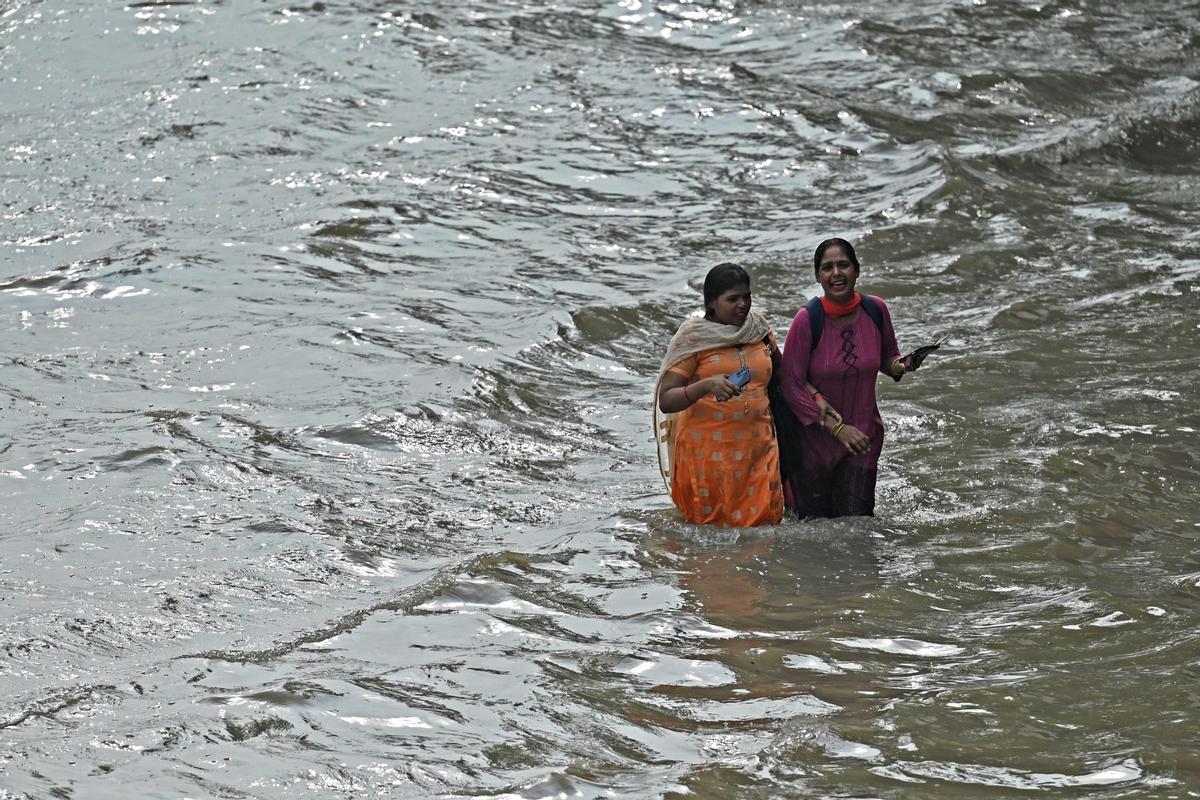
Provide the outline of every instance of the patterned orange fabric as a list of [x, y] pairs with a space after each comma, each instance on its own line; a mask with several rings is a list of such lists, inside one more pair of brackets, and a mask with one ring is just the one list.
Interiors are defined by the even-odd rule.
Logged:
[[779, 474], [778, 448], [766, 390], [773, 369], [768, 348], [761, 342], [740, 347], [725, 347], [701, 352], [672, 365], [668, 370], [688, 378], [689, 384], [716, 375], [729, 375], [741, 369], [743, 357], [751, 372], [751, 380], [741, 395], [721, 404], [709, 393], [678, 415], [671, 475], [672, 498], [689, 523], [734, 527], [747, 527], [780, 522], [784, 504]]

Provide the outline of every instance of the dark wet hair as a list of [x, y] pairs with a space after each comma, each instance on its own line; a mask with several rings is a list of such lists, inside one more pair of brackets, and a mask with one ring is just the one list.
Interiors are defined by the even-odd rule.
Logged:
[[750, 278], [745, 269], [736, 263], [724, 262], [713, 267], [708, 273], [704, 282], [703, 290], [705, 314], [706, 318], [711, 318], [711, 304], [725, 292], [732, 288], [743, 285], [750, 287]]
[[819, 277], [821, 261], [826, 250], [833, 246], [838, 246], [846, 253], [856, 270], [860, 270], [861, 268], [853, 247], [847, 240], [837, 237], [824, 240], [817, 246], [814, 256], [814, 271]]

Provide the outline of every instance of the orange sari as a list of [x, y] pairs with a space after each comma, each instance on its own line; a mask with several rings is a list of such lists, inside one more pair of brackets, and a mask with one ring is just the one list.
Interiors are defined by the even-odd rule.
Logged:
[[716, 375], [727, 375], [738, 371], [744, 362], [751, 372], [751, 379], [740, 395], [722, 403], [708, 394], [676, 416], [670, 477], [672, 498], [689, 523], [734, 527], [745, 527], [778, 523], [782, 518], [784, 502], [779, 473], [778, 448], [766, 390], [773, 368], [769, 349], [763, 342], [704, 350], [671, 365], [667, 370], [687, 378], [689, 384]]

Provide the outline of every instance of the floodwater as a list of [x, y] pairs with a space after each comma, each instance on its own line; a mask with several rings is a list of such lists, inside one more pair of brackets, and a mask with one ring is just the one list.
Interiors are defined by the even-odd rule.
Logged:
[[[0, 311], [6, 342], [0, 361], [0, 798], [1200, 798], [1200, 502], [1200, 7], [1196, 2], [1055, 0], [478, 2], [9, 0], [0, 7]], [[736, 259], [753, 274], [756, 303], [782, 334], [814, 284], [811, 249], [830, 234], [852, 238], [864, 263], [860, 287], [888, 299], [904, 350], [951, 332], [918, 375], [879, 387], [887, 432], [876, 519], [802, 522], [743, 532], [682, 525], [661, 486], [648, 416], [657, 362], [710, 265]]]

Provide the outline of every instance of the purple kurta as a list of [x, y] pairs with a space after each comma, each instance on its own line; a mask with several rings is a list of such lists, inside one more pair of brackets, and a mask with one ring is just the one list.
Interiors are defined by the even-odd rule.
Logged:
[[[802, 516], [832, 516], [873, 513], [875, 476], [883, 441], [884, 426], [876, 403], [876, 375], [900, 355], [887, 306], [880, 298], [874, 298], [882, 312], [883, 330], [860, 308], [853, 323], [843, 326], [828, 316], [816, 349], [811, 346], [811, 329], [807, 309], [801, 308], [792, 322], [786, 339], [781, 368], [781, 381], [785, 400], [803, 424], [803, 470], [790, 483], [789, 500]], [[818, 408], [804, 386], [806, 380], [819, 390], [847, 424], [856, 427], [871, 439], [871, 448], [862, 455], [852, 456], [841, 443], [818, 425]]]

